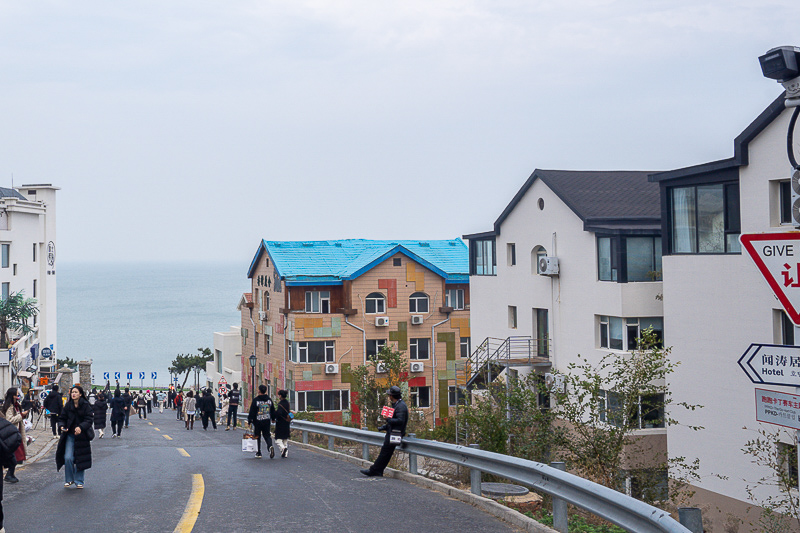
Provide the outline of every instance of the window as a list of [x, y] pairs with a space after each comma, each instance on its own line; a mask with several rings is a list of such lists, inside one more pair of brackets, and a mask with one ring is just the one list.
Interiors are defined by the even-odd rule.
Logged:
[[738, 183], [719, 184], [672, 188], [669, 195], [670, 207], [671, 252], [696, 254], [713, 253], [740, 253], [740, 247], [738, 239], [740, 231], [739, 196]]
[[470, 347], [470, 337], [460, 337], [460, 355], [462, 358], [466, 358], [470, 356], [471, 352]]
[[638, 346], [638, 341], [641, 337], [641, 332], [652, 327], [660, 347], [663, 342], [663, 318], [659, 317], [635, 318], [627, 318], [599, 316], [600, 330], [600, 348], [606, 348], [614, 350], [636, 350]]
[[37, 244], [35, 243], [33, 243], [33, 262], [36, 262], [37, 260]]
[[385, 313], [385, 300], [384, 296], [380, 293], [375, 292], [368, 295], [365, 300], [365, 313], [370, 314]]
[[625, 479], [626, 487], [620, 491], [634, 498], [647, 501], [663, 501], [668, 500], [668, 473], [667, 469], [639, 469], [625, 472]]
[[493, 239], [486, 239], [482, 240], [470, 240], [470, 258], [471, 274], [476, 275], [496, 275], [496, 261], [494, 247], [495, 243]]
[[221, 374], [222, 372], [222, 352], [219, 350], [215, 350], [215, 358], [216, 362], [217, 372]]
[[2, 258], [2, 268], [8, 268], [10, 265], [10, 244], [2, 244], [0, 246]]
[[412, 407], [419, 408], [425, 408], [430, 407], [430, 387], [427, 386], [423, 387], [410, 387], [410, 399]]
[[548, 309], [534, 309], [534, 330], [536, 333], [535, 341], [537, 345], [536, 350], [537, 356], [547, 358], [549, 357], [549, 336], [548, 313]]
[[448, 405], [452, 407], [458, 405], [467, 405], [467, 394], [465, 390], [459, 387], [453, 386], [448, 386]]
[[318, 363], [335, 362], [335, 341], [306, 341], [297, 343], [298, 363]]
[[267, 311], [271, 310], [270, 309], [270, 295], [269, 293], [265, 291], [264, 294], [264, 301], [265, 299], [264, 306]]
[[508, 306], [508, 327], [512, 329], [517, 329], [517, 306]]
[[512, 266], [516, 265], [516, 260], [515, 243], [507, 243], [507, 262], [508, 266]]
[[301, 391], [297, 392], [297, 411], [339, 411], [349, 409], [349, 391], [345, 390], [331, 390], [329, 391]]
[[305, 296], [305, 313], [330, 313], [330, 291], [306, 291]]
[[401, 258], [397, 257], [395, 258], [393, 258], [393, 266], [402, 266], [402, 263]]
[[661, 281], [662, 259], [661, 238], [656, 236], [616, 236], [612, 237], [604, 236], [598, 236], [597, 240], [598, 262], [598, 280], [603, 281], [632, 282], [655, 281]]
[[428, 313], [428, 297], [425, 293], [419, 292], [415, 292], [410, 296], [409, 301], [409, 311], [412, 313]]
[[665, 428], [664, 396], [662, 393], [639, 396], [637, 404], [626, 409], [622, 399], [617, 393], [601, 390], [598, 402], [599, 420], [617, 427], [625, 426], [636, 429]]
[[780, 468], [779, 475], [787, 476], [792, 487], [796, 489], [798, 488], [798, 449], [795, 444], [779, 443], [777, 445], [779, 468]]
[[779, 182], [779, 194], [780, 216], [780, 224], [792, 224], [792, 205], [791, 182], [787, 180]]
[[3, 282], [2, 285], [2, 299], [4, 300], [8, 299], [10, 291], [10, 283], [8, 282]]
[[409, 350], [410, 354], [409, 356], [411, 360], [425, 360], [429, 359], [429, 343], [430, 339], [424, 338], [410, 338]]
[[376, 357], [380, 351], [386, 344], [386, 339], [367, 339], [366, 343], [366, 354], [368, 358], [372, 357]]
[[465, 308], [464, 297], [464, 289], [447, 289], [445, 295], [445, 306], [452, 308], [455, 310], [462, 310]]
[[32, 297], [35, 298], [37, 297], [37, 280], [35, 279], [33, 280], [32, 293]]
[[531, 255], [531, 269], [532, 273], [539, 274], [541, 273], [540, 265], [539, 262], [541, 258], [547, 257], [547, 250], [539, 245], [532, 250]]
[[776, 310], [775, 313], [779, 314], [780, 326], [780, 337], [777, 341], [778, 344], [787, 345], [795, 345], [795, 326], [789, 317], [783, 310]]

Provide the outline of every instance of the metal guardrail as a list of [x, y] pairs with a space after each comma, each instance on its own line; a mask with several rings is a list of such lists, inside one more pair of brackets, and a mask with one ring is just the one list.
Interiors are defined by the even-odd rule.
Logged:
[[[688, 529], [672, 518], [669, 513], [611, 489], [541, 463], [469, 447], [409, 437], [405, 437], [402, 449], [409, 457], [409, 472], [417, 475], [417, 455], [453, 463], [471, 469], [472, 493], [480, 495], [480, 472], [490, 473], [522, 484], [574, 505], [619, 526], [628, 531], [639, 533], [661, 532], [680, 533], [692, 533]], [[385, 436], [381, 433], [327, 424], [296, 420], [292, 424], [293, 429], [301, 431], [304, 443], [308, 443], [308, 434], [313, 433], [328, 436], [328, 448], [332, 450], [335, 438], [362, 443], [362, 458], [369, 459], [369, 446], [382, 446]]]

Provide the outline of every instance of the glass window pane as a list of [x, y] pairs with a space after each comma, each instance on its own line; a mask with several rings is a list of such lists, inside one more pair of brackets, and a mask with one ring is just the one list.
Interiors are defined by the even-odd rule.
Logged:
[[601, 323], [600, 328], [600, 346], [604, 348], [609, 348], [608, 339], [608, 323]]
[[312, 363], [318, 363], [325, 362], [325, 346], [324, 342], [308, 342], [308, 353], [307, 362]]
[[678, 253], [696, 253], [696, 247], [695, 239], [696, 233], [696, 211], [694, 191], [694, 187], [686, 187], [672, 189], [672, 211], [671, 215], [672, 225], [672, 251]]
[[598, 278], [602, 281], [612, 281], [611, 254], [611, 239], [607, 237], [603, 237], [597, 239], [598, 249]]
[[711, 186], [697, 186], [697, 221], [698, 249], [699, 253], [721, 253], [725, 251], [725, 239], [724, 192], [722, 184]]
[[376, 304], [375, 300], [371, 299], [368, 298], [365, 303], [365, 312], [368, 314], [372, 314], [376, 313]]
[[349, 405], [349, 391], [345, 390], [341, 391], [341, 408], [342, 410], [346, 410], [350, 408]]
[[637, 341], [639, 334], [639, 330], [638, 325], [627, 325], [627, 349], [632, 351], [637, 349], [638, 345]]
[[610, 317], [609, 323], [610, 349], [621, 350], [623, 349], [623, 341], [622, 337], [623, 331], [623, 326], [622, 319], [618, 317]]
[[306, 391], [306, 402], [307, 410], [321, 411], [323, 410], [323, 406], [322, 391]]
[[652, 281], [654, 278], [655, 265], [654, 264], [654, 241], [652, 237], [629, 237], [626, 239], [627, 251], [627, 279], [629, 282], [642, 281]]
[[297, 396], [297, 400], [298, 410], [301, 411], [305, 411], [306, 409], [305, 394], [304, 392], [299, 392]]

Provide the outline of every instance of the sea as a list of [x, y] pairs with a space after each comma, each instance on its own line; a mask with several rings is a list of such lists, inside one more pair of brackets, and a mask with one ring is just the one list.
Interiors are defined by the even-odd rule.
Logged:
[[[168, 369], [178, 354], [198, 354], [198, 348], [213, 348], [213, 333], [229, 331], [230, 326], [240, 325], [240, 312], [236, 309], [243, 293], [250, 290], [246, 263], [67, 263], [61, 262], [58, 267], [57, 292], [58, 328], [55, 350], [57, 358], [70, 358], [76, 361], [91, 360], [95, 384], [105, 383], [104, 373], [108, 372], [113, 387], [115, 371], [121, 374], [120, 384], [130, 383], [134, 387], [168, 386], [170, 379]], [[200, 374], [200, 382], [205, 383], [205, 372]], [[134, 379], [126, 379], [129, 371]], [[145, 378], [140, 380], [140, 372], [144, 372]], [[187, 384], [194, 382], [193, 374]]]

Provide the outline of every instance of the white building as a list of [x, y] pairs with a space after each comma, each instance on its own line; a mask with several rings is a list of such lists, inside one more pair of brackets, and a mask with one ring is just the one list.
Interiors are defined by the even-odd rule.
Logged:
[[[739, 234], [772, 232], [792, 230], [789, 180], [791, 169], [786, 152], [787, 127], [791, 111], [784, 108], [782, 95], [735, 139], [733, 158], [651, 175], [651, 179], [661, 185], [664, 277], [663, 288], [666, 343], [673, 347], [672, 356], [680, 365], [670, 381], [674, 395], [691, 403], [704, 405], [703, 409], [681, 414], [681, 422], [706, 427], [697, 433], [679, 425], [668, 428], [669, 453], [674, 456], [699, 457], [701, 481], [696, 486], [698, 503], [709, 506], [706, 514], [721, 522], [730, 514], [743, 517], [749, 503], [746, 488], [771, 472], [754, 464], [742, 451], [747, 441], [756, 437], [754, 430], [761, 427], [773, 433], [780, 427], [756, 422], [754, 385], [736, 362], [751, 344], [795, 344], [799, 337], [748, 254], [740, 252]], [[760, 386], [767, 389], [795, 393], [794, 387]], [[787, 468], [795, 466], [797, 461], [788, 461]], [[761, 498], [769, 492], [757, 491]], [[786, 445], [795, 448], [790, 439]]]
[[[27, 372], [36, 361], [43, 348], [48, 347], [55, 355], [57, 348], [56, 252], [56, 188], [49, 184], [36, 184], [19, 186], [14, 189], [0, 188], [0, 280], [3, 299], [9, 294], [24, 291], [25, 298], [35, 298], [38, 303], [39, 313], [32, 324], [36, 326], [31, 334], [18, 339], [18, 335], [11, 333], [13, 339], [17, 339], [12, 349], [11, 369], [21, 376], [31, 377]], [[51, 361], [39, 361], [42, 367], [53, 366], [55, 359], [54, 354]], [[7, 380], [4, 387], [12, 385]]]
[[213, 332], [213, 349], [214, 359], [206, 363], [207, 386], [216, 388], [221, 378], [225, 379], [230, 390], [234, 382], [242, 386], [242, 347], [241, 326], [231, 326], [228, 332]]

